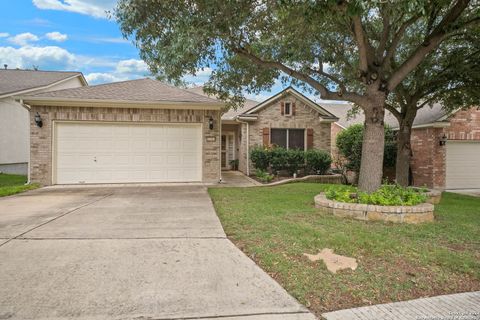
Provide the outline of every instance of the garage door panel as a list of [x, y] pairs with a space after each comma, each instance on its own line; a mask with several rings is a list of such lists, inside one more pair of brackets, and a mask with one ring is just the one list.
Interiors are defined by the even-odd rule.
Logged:
[[185, 181], [201, 181], [201, 125], [165, 125], [85, 123], [57, 123], [56, 128], [56, 177], [57, 183], [103, 183]]
[[448, 141], [446, 147], [446, 189], [473, 189], [480, 188], [480, 141]]

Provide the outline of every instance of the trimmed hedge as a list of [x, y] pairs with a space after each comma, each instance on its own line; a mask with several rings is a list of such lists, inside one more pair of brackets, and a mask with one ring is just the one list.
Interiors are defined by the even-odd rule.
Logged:
[[332, 160], [330, 155], [328, 152], [321, 150], [310, 150], [306, 151], [294, 149], [288, 150], [280, 147], [268, 148], [254, 147], [250, 153], [250, 157], [255, 169], [265, 171], [269, 169], [274, 173], [285, 170], [291, 175], [297, 172], [301, 169], [305, 167], [305, 174], [313, 173], [314, 174], [325, 174], [330, 167]]

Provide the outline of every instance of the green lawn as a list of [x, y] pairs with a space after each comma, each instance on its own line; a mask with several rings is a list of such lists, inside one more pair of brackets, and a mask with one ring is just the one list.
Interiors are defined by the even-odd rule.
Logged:
[[[406, 225], [366, 222], [334, 217], [320, 212], [314, 208], [313, 197], [325, 189], [326, 185], [311, 183], [299, 183], [272, 187], [240, 188], [213, 188], [209, 190], [217, 212], [230, 239], [294, 296], [318, 315], [323, 312], [357, 306], [403, 300], [463, 291], [480, 290], [480, 198], [444, 193], [442, 201], [435, 209], [436, 222], [419, 225]], [[328, 272], [322, 261], [310, 262], [302, 253], [315, 254], [323, 248], [332, 248], [336, 253], [356, 258], [359, 265], [356, 271], [344, 270], [334, 275]]]
[[33, 189], [40, 187], [36, 184], [25, 185], [27, 178], [26, 176], [22, 175], [0, 174], [0, 197], [11, 195]]

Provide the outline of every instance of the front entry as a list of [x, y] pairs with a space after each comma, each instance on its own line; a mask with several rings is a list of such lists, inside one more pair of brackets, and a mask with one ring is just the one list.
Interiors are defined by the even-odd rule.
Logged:
[[235, 136], [233, 132], [228, 132], [226, 133], [221, 135], [221, 162], [222, 170], [231, 170], [232, 166], [231, 161], [235, 159]]

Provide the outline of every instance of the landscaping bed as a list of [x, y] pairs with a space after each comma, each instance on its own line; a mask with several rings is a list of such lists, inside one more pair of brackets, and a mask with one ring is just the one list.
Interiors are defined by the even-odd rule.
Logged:
[[[480, 198], [449, 193], [444, 193], [441, 202], [435, 206], [435, 222], [417, 225], [380, 223], [339, 218], [315, 209], [313, 197], [325, 191], [332, 186], [315, 183], [295, 183], [272, 187], [210, 189], [209, 192], [228, 237], [287, 290], [319, 316], [323, 312], [366, 305], [391, 302], [459, 292], [480, 290]], [[359, 264], [356, 270], [343, 270], [333, 274], [329, 272], [322, 261], [311, 262], [303, 253], [314, 254], [325, 248], [331, 248], [337, 254], [355, 258]]]
[[0, 174], [0, 197], [7, 196], [15, 194], [29, 190], [35, 189], [39, 187], [37, 184], [33, 184], [25, 185], [27, 181], [27, 177], [23, 175]]

